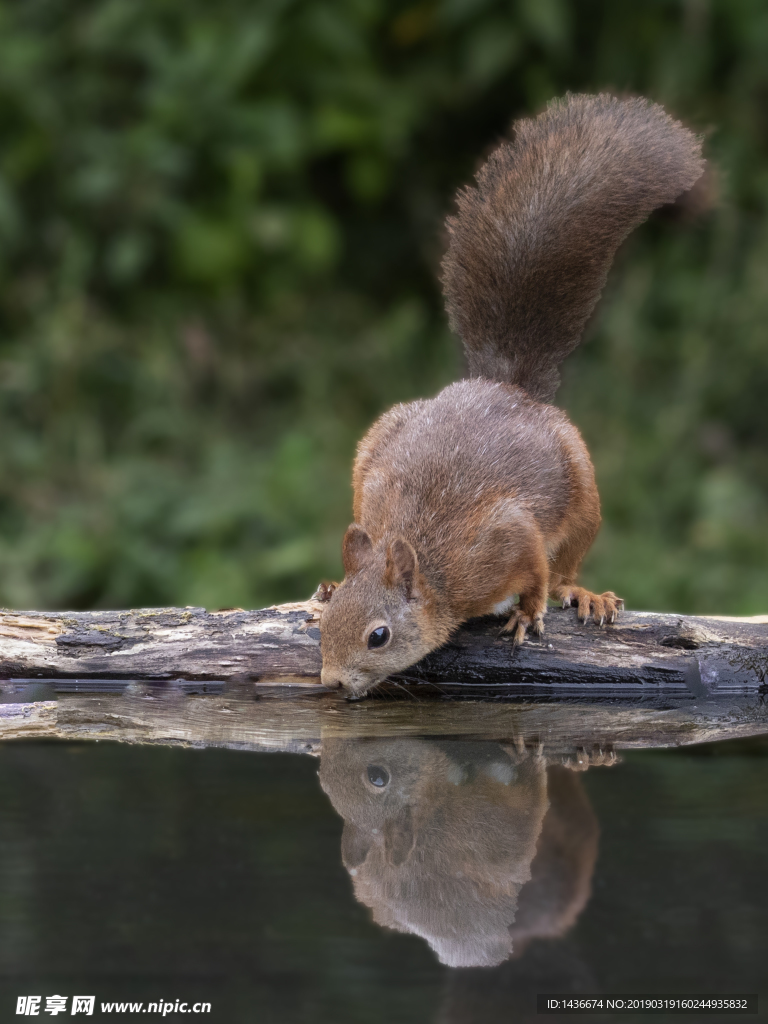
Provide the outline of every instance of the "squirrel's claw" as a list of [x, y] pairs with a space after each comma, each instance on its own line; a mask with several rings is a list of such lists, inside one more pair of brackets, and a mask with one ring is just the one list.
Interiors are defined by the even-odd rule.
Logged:
[[316, 590], [312, 595], [310, 599], [323, 603], [327, 603], [331, 598], [338, 585], [337, 583], [329, 583], [321, 582], [318, 586]]
[[619, 763], [620, 759], [610, 744], [605, 749], [595, 744], [590, 752], [583, 746], [576, 750], [575, 756], [566, 756], [561, 759], [564, 766], [574, 771], [585, 771], [590, 767], [605, 766], [610, 767]]
[[585, 622], [591, 617], [597, 626], [603, 626], [606, 621], [611, 624], [616, 621], [619, 611], [624, 609], [624, 601], [612, 592], [606, 592], [602, 594], [596, 594], [578, 586], [562, 586], [557, 588], [553, 596], [561, 600], [563, 608], [571, 607], [574, 602], [577, 606], [577, 614], [580, 621]]
[[502, 629], [502, 633], [513, 633], [513, 642], [517, 646], [523, 643], [526, 631], [530, 629], [535, 635], [539, 636], [544, 633], [543, 613], [539, 612], [532, 617], [526, 614], [517, 606], [513, 612], [508, 621]]

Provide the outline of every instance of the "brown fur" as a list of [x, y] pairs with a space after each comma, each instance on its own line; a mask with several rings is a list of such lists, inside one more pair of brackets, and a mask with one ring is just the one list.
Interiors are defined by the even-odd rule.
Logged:
[[[359, 445], [353, 475], [355, 521], [344, 539], [345, 582], [331, 591], [321, 624], [324, 683], [361, 694], [390, 674], [403, 670], [443, 643], [463, 620], [507, 609], [511, 614], [506, 627], [520, 643], [527, 629], [542, 633], [548, 594], [566, 605], [577, 603], [579, 617], [613, 621], [622, 603], [613, 593], [593, 594], [576, 585], [577, 570], [600, 525], [600, 508], [592, 464], [580, 434], [561, 411], [546, 403], [556, 390], [559, 363], [575, 345], [596, 302], [618, 243], [655, 208], [691, 186], [703, 169], [695, 137], [647, 101], [577, 96], [556, 104], [537, 120], [517, 123], [515, 143], [501, 145], [478, 175], [478, 185], [459, 194], [459, 215], [449, 220], [451, 243], [444, 264], [444, 283], [451, 322], [465, 341], [472, 378], [451, 385], [433, 399], [396, 406], [377, 421]], [[382, 626], [390, 631], [387, 643], [373, 650], [367, 643], [372, 631]]]
[[[344, 820], [342, 859], [351, 875], [356, 898], [371, 908], [376, 923], [426, 939], [442, 962], [454, 967], [492, 966], [522, 952], [530, 939], [559, 936], [574, 924], [589, 898], [591, 879], [597, 855], [598, 825], [577, 776], [561, 765], [549, 765], [541, 753], [496, 743], [425, 739], [374, 739], [363, 740], [325, 739], [319, 772], [321, 785]], [[387, 785], [378, 788], [369, 783], [368, 768], [387, 772]]]
[[500, 145], [477, 176], [477, 187], [465, 189], [458, 196], [459, 216], [449, 219], [450, 245], [444, 261], [444, 285], [451, 324], [467, 346], [471, 375], [516, 382], [534, 397], [550, 402], [559, 386], [558, 366], [576, 345], [602, 290], [615, 252], [622, 240], [657, 207], [670, 202], [692, 187], [703, 171], [699, 141], [658, 106], [640, 98], [621, 100], [608, 95], [574, 96], [555, 102], [540, 118], [516, 122], [514, 142]]

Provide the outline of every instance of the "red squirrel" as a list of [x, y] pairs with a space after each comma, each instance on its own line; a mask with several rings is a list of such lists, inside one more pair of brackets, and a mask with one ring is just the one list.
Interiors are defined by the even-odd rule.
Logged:
[[590, 456], [578, 430], [552, 402], [559, 383], [558, 365], [574, 349], [597, 302], [619, 243], [653, 211], [691, 188], [703, 171], [700, 140], [658, 106], [640, 98], [622, 100], [605, 95], [574, 95], [552, 103], [543, 115], [514, 124], [514, 141], [501, 143], [478, 173], [475, 186], [458, 192], [458, 213], [447, 221], [449, 239], [442, 280], [450, 324], [465, 344], [469, 375], [432, 398], [398, 405], [382, 415], [359, 444], [353, 472], [354, 518], [343, 539], [344, 582], [317, 591], [324, 604], [321, 620], [322, 683], [359, 697], [390, 675], [404, 670], [444, 643], [461, 623], [478, 616], [509, 614], [505, 629], [521, 644], [527, 631], [542, 634], [548, 595], [566, 607], [576, 603], [579, 619], [613, 623], [623, 603], [612, 591], [596, 595], [576, 584], [578, 569], [600, 526], [600, 503]]

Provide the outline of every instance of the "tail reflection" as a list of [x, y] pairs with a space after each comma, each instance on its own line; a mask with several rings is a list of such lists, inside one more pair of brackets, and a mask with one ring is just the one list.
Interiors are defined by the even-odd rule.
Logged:
[[342, 859], [352, 878], [356, 899], [370, 907], [378, 924], [423, 937], [443, 963], [453, 967], [494, 966], [521, 952], [532, 938], [561, 936], [574, 923], [588, 900], [598, 844], [598, 824], [577, 775], [561, 764], [549, 764], [540, 753], [498, 743], [402, 738], [398, 739], [328, 739], [323, 743], [320, 783], [344, 821]]

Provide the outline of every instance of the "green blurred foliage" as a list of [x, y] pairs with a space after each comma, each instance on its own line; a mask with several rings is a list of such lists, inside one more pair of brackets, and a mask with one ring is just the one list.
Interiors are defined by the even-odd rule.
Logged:
[[349, 470], [355, 442], [378, 413], [393, 402], [432, 393], [462, 372], [458, 346], [447, 332], [436, 278], [450, 198], [514, 117], [537, 111], [555, 94], [608, 87], [648, 94], [709, 135], [707, 149], [719, 169], [717, 207], [695, 220], [658, 219], [636, 234], [622, 253], [588, 342], [568, 363], [559, 399], [583, 431], [596, 463], [606, 522], [586, 567], [585, 581], [621, 592], [632, 607], [743, 614], [768, 610], [768, 9], [758, 0], [663, 0], [623, 6], [600, 0], [433, 0], [414, 4], [368, 0], [221, 0], [214, 5], [196, 0], [5, 0], [0, 12], [0, 602], [17, 607], [113, 607], [146, 604], [256, 605], [307, 595], [320, 577], [340, 576], [339, 540], [350, 515]]

